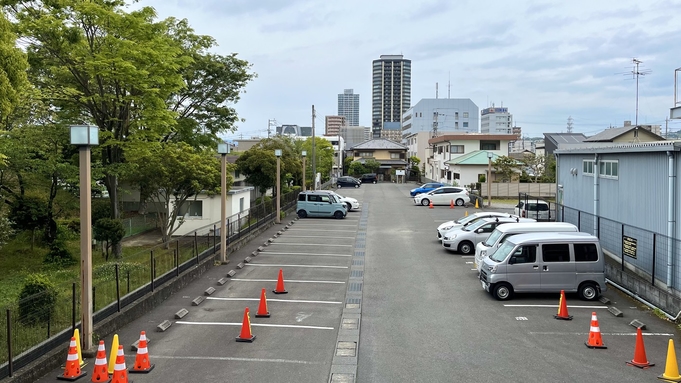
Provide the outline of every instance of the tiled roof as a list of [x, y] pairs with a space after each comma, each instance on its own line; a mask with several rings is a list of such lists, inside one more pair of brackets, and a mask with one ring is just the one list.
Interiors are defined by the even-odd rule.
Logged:
[[581, 133], [544, 133], [545, 138], [550, 140], [557, 144], [573, 144], [580, 143], [587, 139], [585, 135]]
[[377, 149], [388, 150], [392, 149], [399, 150], [407, 150], [407, 147], [396, 142], [386, 139], [380, 138], [365, 141], [354, 146], [349, 149], [354, 150], [358, 150]]
[[[615, 139], [627, 133], [636, 127], [632, 125], [628, 126], [616, 128], [611, 128], [607, 129], [602, 132], [595, 135], [584, 140], [584, 142], [611, 142]], [[652, 135], [660, 140], [664, 140], [664, 138], [660, 136], [645, 129], [639, 127], [639, 132], [645, 131], [648, 135]]]

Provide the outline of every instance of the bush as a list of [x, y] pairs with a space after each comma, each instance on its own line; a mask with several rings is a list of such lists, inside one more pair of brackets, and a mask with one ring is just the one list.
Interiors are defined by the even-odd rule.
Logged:
[[18, 302], [20, 321], [25, 324], [29, 325], [33, 325], [48, 321], [50, 317], [54, 312], [55, 307], [58, 295], [57, 289], [46, 276], [39, 274], [30, 274], [27, 278], [19, 296]]
[[68, 267], [77, 264], [78, 262], [72, 255], [66, 246], [66, 242], [58, 240], [50, 245], [50, 249], [48, 253], [45, 257], [44, 262], [46, 264], [52, 265], [60, 267]]
[[272, 197], [270, 196], [263, 196], [265, 197], [260, 197], [256, 198], [255, 202], [255, 206], [256, 205], [266, 202], [270, 202], [272, 201]]
[[67, 230], [71, 233], [76, 234], [76, 235], [80, 233], [80, 219], [78, 218], [71, 218], [69, 219], [61, 219], [57, 221], [57, 224], [61, 227], [65, 228]]

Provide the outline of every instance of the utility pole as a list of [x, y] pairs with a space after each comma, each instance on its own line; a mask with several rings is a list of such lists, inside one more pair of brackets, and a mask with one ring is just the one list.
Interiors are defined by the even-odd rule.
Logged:
[[315, 145], [315, 122], [316, 114], [314, 105], [312, 105], [312, 161], [313, 184], [313, 186], [312, 190], [316, 190], [317, 186], [316, 179], [316, 158], [317, 160]]
[[635, 139], [638, 135], [638, 120], [639, 98], [639, 77], [651, 73], [648, 69], [643, 71], [639, 70], [639, 65], [643, 62], [633, 57], [632, 61], [635, 66], [631, 72], [633, 78], [635, 75], [636, 83], [636, 92], [635, 127]]

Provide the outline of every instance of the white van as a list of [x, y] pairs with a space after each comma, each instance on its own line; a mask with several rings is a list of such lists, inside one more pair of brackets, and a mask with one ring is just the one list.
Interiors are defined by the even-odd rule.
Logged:
[[578, 232], [579, 230], [575, 225], [563, 222], [538, 222], [534, 223], [518, 223], [511, 225], [503, 225], [499, 226], [483, 241], [476, 245], [474, 263], [479, 274], [482, 262], [492, 248], [496, 248], [511, 235], [538, 232]]
[[530, 233], [511, 236], [498, 248], [483, 260], [479, 278], [484, 290], [491, 293], [497, 300], [510, 300], [514, 293], [559, 293], [562, 289], [566, 292], [577, 292], [582, 300], [596, 300], [606, 290], [605, 279], [605, 265], [604, 258], [598, 238], [587, 233]]

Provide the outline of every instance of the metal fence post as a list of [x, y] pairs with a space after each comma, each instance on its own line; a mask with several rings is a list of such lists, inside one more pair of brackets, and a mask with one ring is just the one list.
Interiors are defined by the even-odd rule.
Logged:
[[241, 239], [241, 235], [242, 229], [241, 230], [242, 225], [241, 220], [241, 213], [240, 211], [237, 215], [237, 220], [239, 229], [239, 233], [238, 238]]
[[120, 292], [120, 288], [119, 269], [119, 265], [117, 262], [115, 265], [115, 270], [116, 290], [117, 309], [117, 313], [121, 311]]
[[656, 256], [656, 235], [657, 234], [653, 233], [653, 238], [652, 257], [652, 272], [651, 283], [654, 287], [655, 283], [655, 276]]
[[213, 225], [213, 254], [217, 253], [216, 252], [216, 248], [217, 242], [216, 244], [217, 234], [217, 230], [216, 225]]
[[179, 276], [179, 253], [176, 248], [176, 250], [174, 252], [175, 263], [176, 273], [176, 277]]
[[177, 261], [179, 265], [180, 252], [179, 239], [177, 239], [176, 242], [177, 259]]
[[[624, 271], [624, 252], [623, 250], [625, 249], [622, 249], [622, 251], [621, 270]], [[621, 238], [625, 237], [624, 236], [624, 224], [621, 224]], [[622, 242], [621, 240], [620, 242]]]
[[198, 246], [197, 237], [197, 233], [195, 230], [194, 235], [194, 240], [193, 245], [196, 259], [196, 263], [199, 264], [199, 257]]
[[96, 303], [96, 294], [95, 296], [96, 290], [96, 286], [93, 286], [92, 289], [92, 309], [94, 313], [97, 310], [95, 309]]
[[578, 226], [578, 231], [581, 231], [581, 210], [578, 210], [578, 220], [577, 224], [578, 222], [577, 228]]
[[75, 281], [72, 285], [72, 331], [75, 331], [76, 327], [76, 285]]
[[12, 336], [11, 325], [11, 314], [10, 309], [6, 309], [7, 337], [7, 341], [8, 363], [8, 367], [9, 377], [13, 377], [13, 366], [12, 349], [11, 334]]
[[153, 253], [153, 250], [151, 250], [150, 253], [150, 275], [151, 279], [150, 283], [151, 291], [152, 293], [154, 291], [154, 287], [155, 267], [155, 261]]

